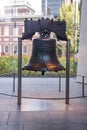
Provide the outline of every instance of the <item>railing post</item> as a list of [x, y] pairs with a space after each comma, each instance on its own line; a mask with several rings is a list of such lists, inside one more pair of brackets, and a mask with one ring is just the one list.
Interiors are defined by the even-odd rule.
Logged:
[[84, 97], [84, 76], [82, 76], [82, 97]]
[[69, 73], [70, 69], [70, 40], [68, 38], [66, 46], [66, 104], [69, 104], [69, 84], [70, 72]]
[[15, 92], [15, 73], [13, 73], [13, 92]]
[[22, 71], [22, 38], [20, 36], [18, 39], [18, 105], [21, 105], [21, 85]]
[[61, 76], [59, 76], [59, 93], [61, 90]]

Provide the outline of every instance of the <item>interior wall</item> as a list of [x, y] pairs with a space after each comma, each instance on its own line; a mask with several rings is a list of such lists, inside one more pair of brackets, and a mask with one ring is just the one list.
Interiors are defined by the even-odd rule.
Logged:
[[[80, 42], [79, 49], [78, 60], [78, 64], [77, 75], [87, 76], [87, 0], [82, 0], [81, 16], [81, 21], [80, 36]], [[81, 77], [77, 77], [77, 81], [80, 81], [81, 83]], [[87, 78], [85, 78], [85, 82], [87, 83]]]

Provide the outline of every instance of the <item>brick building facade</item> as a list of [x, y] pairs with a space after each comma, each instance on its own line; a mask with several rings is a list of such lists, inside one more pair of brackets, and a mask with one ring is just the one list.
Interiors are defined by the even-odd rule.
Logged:
[[[24, 20], [25, 18], [29, 18], [33, 17], [37, 19], [42, 16], [37, 16], [36, 17], [35, 12], [31, 7], [31, 5], [26, 1], [28, 0], [18, 0], [16, 4], [15, 4], [13, 0], [12, 1], [8, 3], [8, 5], [4, 7], [4, 11], [5, 13], [4, 17], [0, 18], [0, 56], [7, 55], [11, 55], [15, 53], [17, 54], [18, 52], [18, 37], [21, 37], [23, 32], [24, 32]], [[27, 55], [31, 55], [32, 47], [32, 41], [28, 40], [24, 40], [22, 46], [22, 53]]]

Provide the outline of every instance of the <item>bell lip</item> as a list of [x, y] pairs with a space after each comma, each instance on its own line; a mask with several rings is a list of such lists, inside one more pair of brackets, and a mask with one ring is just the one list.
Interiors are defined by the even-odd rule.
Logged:
[[45, 71], [43, 72], [50, 71], [55, 71], [55, 72], [67, 70], [64, 68], [54, 68], [56, 69], [52, 68], [39, 68], [27, 67], [23, 67], [22, 70], [24, 70], [28, 71], [26, 70], [31, 71], [38, 71], [42, 72]]
[[56, 39], [54, 38], [49, 38], [51, 37], [47, 38], [33, 38], [33, 40], [43, 40], [41, 41], [50, 40], [55, 40], [56, 42]]
[[[52, 67], [48, 66], [50, 65], [44, 64], [44, 66], [40, 65], [38, 66], [34, 66], [36, 65], [30, 64], [29, 63], [25, 65], [22, 69], [22, 70], [35, 71], [39, 71], [43, 72], [44, 70], [44, 72], [49, 71], [57, 71], [55, 72], [59, 71], [63, 71], [67, 69], [63, 68], [65, 67], [60, 64], [59, 66], [58, 64]], [[33, 66], [33, 67], [32, 68], [32, 66]]]

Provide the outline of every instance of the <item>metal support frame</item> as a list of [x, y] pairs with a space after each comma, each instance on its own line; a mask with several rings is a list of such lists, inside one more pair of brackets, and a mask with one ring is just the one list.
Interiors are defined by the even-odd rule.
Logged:
[[[21, 105], [21, 99], [22, 85], [21, 80], [22, 82], [22, 39], [20, 36], [18, 39], [18, 105]], [[66, 46], [66, 104], [69, 104], [69, 80], [70, 74], [69, 70], [70, 66], [70, 41], [68, 38]], [[61, 83], [61, 78], [59, 78], [59, 91], [61, 91], [60, 88], [61, 90], [60, 85], [61, 87], [60, 81]]]
[[66, 104], [69, 104], [69, 85], [70, 71], [70, 40], [68, 38], [66, 46]]
[[21, 89], [22, 82], [21, 84], [22, 76], [22, 38], [20, 36], [18, 39], [18, 105], [21, 105], [21, 94], [22, 90], [21, 92], [22, 88]]

